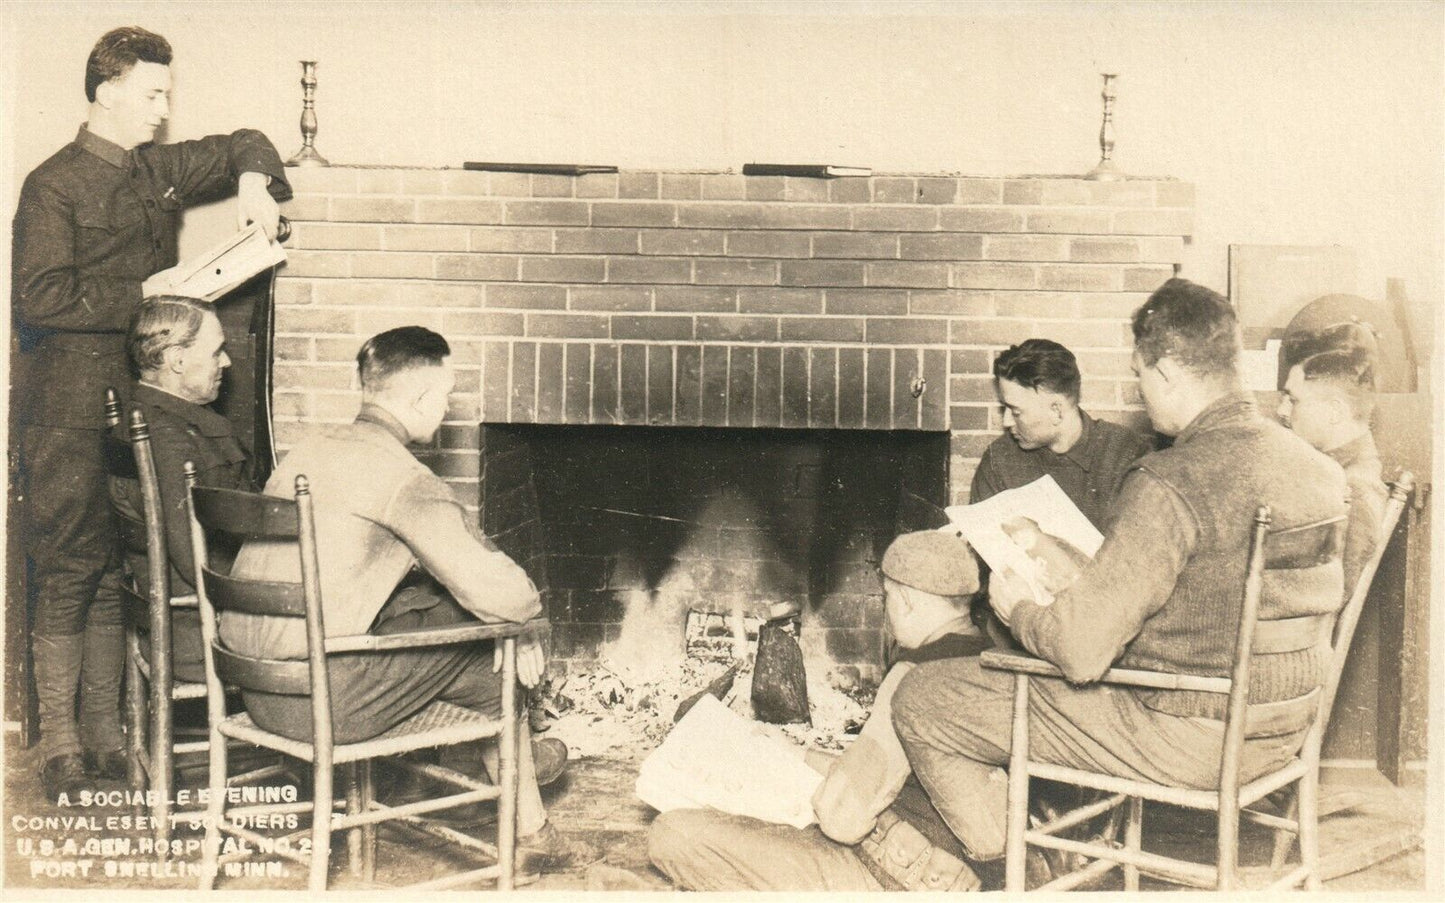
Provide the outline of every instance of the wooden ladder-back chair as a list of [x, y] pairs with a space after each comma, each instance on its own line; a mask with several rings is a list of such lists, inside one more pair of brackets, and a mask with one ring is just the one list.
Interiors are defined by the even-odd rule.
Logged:
[[[241, 838], [256, 850], [267, 849], [309, 868], [309, 891], [326, 890], [331, 834], [347, 831], [351, 871], [367, 883], [374, 880], [376, 823], [400, 819], [432, 834], [495, 857], [495, 864], [413, 886], [432, 890], [480, 880], [495, 880], [500, 891], [514, 888], [520, 718], [516, 687], [516, 640], [546, 627], [540, 618], [525, 623], [471, 624], [401, 634], [325, 637], [312, 497], [305, 475], [296, 477], [294, 500], [244, 492], [196, 487], [194, 471], [188, 466], [189, 510], [201, 610], [211, 727], [209, 803], [201, 886], [211, 888], [220, 865], [247, 855], [247, 851], [218, 856], [222, 833]], [[439, 701], [377, 737], [357, 743], [335, 744], [326, 658], [331, 653], [381, 651], [493, 639], [502, 644], [502, 715], [496, 720], [474, 710]], [[247, 815], [311, 813], [312, 826], [280, 839], [269, 839], [228, 819], [224, 789], [227, 764], [224, 737], [279, 751], [312, 764], [313, 801], [284, 801], [239, 807]], [[394, 759], [392, 764], [446, 783], [461, 792], [393, 807], [378, 803], [373, 796], [371, 759], [488, 738], [499, 739], [500, 778], [495, 786], [440, 766]], [[301, 583], [249, 579], [217, 573], [206, 566], [206, 535], [219, 532], [240, 538], [295, 541], [300, 559]], [[218, 615], [228, 611], [304, 622], [308, 653], [305, 659], [254, 658], [228, 650], [218, 637]], [[248, 714], [225, 715], [222, 690], [223, 682], [251, 691], [311, 697], [312, 742], [298, 741], [257, 727]], [[489, 799], [499, 801], [496, 847], [420, 818], [424, 813]], [[334, 813], [333, 765], [351, 764], [345, 814]], [[302, 853], [298, 840], [309, 832], [310, 850]]]
[[[162, 499], [145, 415], [137, 409], [130, 413], [126, 436], [134, 466], [115, 475], [135, 478], [140, 490], [141, 521], [134, 520], [134, 513], [114, 505], [121, 542], [127, 558], [145, 557], [145, 575], [127, 572], [122, 584], [126, 646], [126, 705], [128, 784], [133, 791], [151, 790], [144, 808], [151, 819], [159, 858], [167, 856], [173, 817], [200, 816], [201, 810], [173, 812], [176, 757], [202, 753], [209, 747], [207, 738], [177, 741], [172, 707], [176, 701], [205, 699], [206, 684], [175, 679], [172, 666], [171, 616], [174, 609], [198, 608], [196, 594], [170, 595], [170, 565]], [[104, 409], [107, 425], [116, 432], [122, 422], [122, 408], [114, 388], [106, 388]], [[281, 772], [274, 764], [233, 778], [234, 783], [259, 780]]]
[[[1298, 785], [1300, 816], [1295, 822], [1273, 816], [1256, 818], [1274, 829], [1293, 825], [1301, 840], [1302, 864], [1270, 885], [1271, 889], [1319, 886], [1317, 816], [1320, 741], [1328, 715], [1325, 685], [1293, 699], [1249, 704], [1251, 656], [1307, 649], [1323, 641], [1336, 617], [1308, 616], [1270, 620], [1258, 619], [1266, 571], [1323, 566], [1340, 559], [1346, 516], [1273, 531], [1269, 507], [1260, 506], [1253, 522], [1233, 666], [1229, 677], [1207, 677], [1111, 667], [1099, 681], [1113, 685], [1216, 693], [1227, 697], [1218, 787], [1207, 789], [1179, 787], [1032, 760], [1029, 755], [1028, 687], [1034, 679], [1063, 679], [1062, 673], [1052, 664], [1023, 653], [989, 650], [980, 657], [983, 665], [1016, 673], [1009, 775], [1006, 853], [1006, 890], [1024, 891], [1026, 849], [1029, 845], [1083, 855], [1094, 861], [1038, 889], [1063, 891], [1086, 883], [1121, 866], [1126, 890], [1138, 890], [1140, 872], [1185, 885], [1229, 891], [1239, 889], [1238, 838], [1243, 808], [1288, 785]], [[1142, 851], [1143, 803], [1145, 799], [1217, 813], [1217, 858], [1213, 866]], [[1109, 795], [1032, 828], [1028, 824], [1029, 782], [1035, 777], [1102, 791]], [[1246, 738], [1285, 735], [1307, 727], [1301, 750], [1280, 767], [1242, 783], [1241, 762]], [[1125, 839], [1122, 848], [1104, 840], [1097, 843], [1063, 838], [1058, 833], [1125, 806]]]
[[[1378, 569], [1415, 487], [1414, 475], [1404, 470], [1391, 485], [1388, 500], [1382, 514], [1379, 534], [1335, 623], [1331, 638], [1324, 691], [1321, 701], [1321, 722], [1326, 726], [1332, 710], [1356, 629]], [[1418, 833], [1381, 839], [1380, 843], [1367, 845], [1354, 856], [1322, 862], [1320, 866], [1320, 881], [1326, 880], [1366, 868], [1374, 862], [1407, 849], [1421, 841]], [[1246, 818], [1276, 827], [1271, 867], [1277, 870], [1283, 867], [1289, 852], [1300, 834], [1298, 822], [1299, 796], [1291, 795], [1282, 825], [1276, 822], [1266, 813], [1248, 810], [1243, 813]], [[1310, 737], [1315, 744], [1314, 757], [1318, 760], [1326, 731], [1323, 727]], [[1351, 808], [1355, 801], [1347, 799], [1346, 804], [1326, 813], [1317, 813], [1318, 818]]]

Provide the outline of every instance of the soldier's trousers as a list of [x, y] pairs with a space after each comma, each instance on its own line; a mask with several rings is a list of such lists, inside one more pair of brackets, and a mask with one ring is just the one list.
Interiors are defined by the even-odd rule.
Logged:
[[24, 543], [29, 561], [35, 612], [31, 635], [37, 693], [40, 699], [42, 745], [48, 755], [77, 751], [81, 740], [73, 709], [85, 656], [91, 659], [85, 688], [101, 698], [81, 699], [93, 731], [107, 736], [85, 737], [85, 745], [102, 751], [119, 743], [118, 706], [123, 650], [116, 533], [108, 493], [101, 431], [28, 425], [22, 437], [21, 484], [24, 500]]

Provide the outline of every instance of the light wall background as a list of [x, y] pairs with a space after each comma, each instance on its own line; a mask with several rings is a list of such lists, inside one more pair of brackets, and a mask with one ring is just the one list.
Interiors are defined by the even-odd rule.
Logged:
[[[949, 2], [831, 3], [775, 0], [681, 3], [361, 2], [9, 2], [0, 2], [0, 235], [6, 246], [22, 176], [69, 140], [85, 116], [82, 66], [95, 39], [110, 27], [135, 23], [166, 34], [177, 50], [171, 140], [248, 126], [263, 129], [287, 157], [299, 147], [299, 58], [319, 59], [319, 148], [336, 163], [442, 167], [483, 159], [605, 163], [631, 168], [736, 170], [748, 161], [858, 163], [879, 171], [948, 172], [974, 175], [1083, 174], [1097, 161], [1100, 70], [1119, 71], [1116, 160], [1127, 172], [1181, 178], [1197, 185], [1196, 234], [1186, 253], [1186, 275], [1223, 291], [1230, 243], [1343, 244], [1360, 256], [1359, 293], [1380, 298], [1386, 277], [1404, 277], [1420, 337], [1439, 332], [1445, 264], [1445, 4], [1434, 2], [1151, 3]], [[228, 209], [198, 210], [183, 241], [193, 247], [227, 228]], [[1445, 748], [1445, 681], [1432, 681], [1432, 747]], [[1445, 661], [1441, 585], [1436, 584], [1431, 661]], [[1433, 817], [1428, 832], [1432, 849], [1445, 848], [1445, 818]], [[1430, 812], [1445, 811], [1437, 754]], [[1437, 412], [1435, 455], [1438, 486], [1445, 446]], [[1439, 888], [1445, 873], [1427, 857], [1428, 885]], [[8, 283], [9, 254], [0, 254], [0, 282]], [[1445, 519], [1445, 502], [1435, 493], [1435, 521]], [[1437, 356], [1431, 366], [1437, 388], [1445, 369]]]
[[[1382, 298], [1386, 277], [1404, 277], [1420, 333], [1428, 336], [1442, 292], [1442, 161], [1445, 157], [1445, 7], [1437, 3], [822, 3], [786, 2], [528, 4], [487, 2], [3, 3], [6, 76], [3, 171], [10, 211], [24, 174], [71, 138], [85, 115], [82, 66], [96, 37], [117, 24], [139, 24], [167, 35], [176, 49], [171, 140], [247, 126], [263, 129], [287, 156], [299, 147], [299, 58], [319, 59], [319, 149], [335, 163], [440, 166], [478, 159], [608, 163], [627, 168], [736, 170], [749, 161], [858, 163], [886, 171], [987, 175], [1084, 173], [1098, 160], [1100, 70], [1119, 71], [1116, 160], [1126, 172], [1184, 178], [1198, 187], [1196, 237], [1186, 252], [1186, 275], [1224, 291], [1230, 243], [1344, 244], [1360, 255], [1359, 293]], [[224, 212], [203, 212], [189, 233], [192, 243], [227, 224]]]

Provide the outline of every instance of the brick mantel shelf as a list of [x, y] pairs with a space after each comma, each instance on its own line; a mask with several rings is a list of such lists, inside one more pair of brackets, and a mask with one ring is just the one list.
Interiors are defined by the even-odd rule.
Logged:
[[307, 431], [350, 420], [360, 404], [352, 373], [355, 352], [367, 335], [412, 322], [438, 330], [452, 343], [459, 379], [448, 424], [429, 461], [470, 505], [477, 500], [477, 433], [480, 423], [547, 423], [929, 430], [951, 432], [951, 494], [961, 500], [978, 455], [997, 430], [989, 368], [995, 351], [1031, 335], [1059, 339], [1080, 354], [1087, 408], [1119, 419], [1138, 407], [1128, 365], [1128, 315], [1178, 263], [1193, 220], [1193, 185], [1173, 180], [1094, 182], [1071, 178], [979, 178], [918, 175], [828, 179], [661, 172], [561, 176], [445, 170], [332, 168], [290, 170], [297, 196], [282, 209], [296, 225], [277, 287], [275, 420], [284, 449]]

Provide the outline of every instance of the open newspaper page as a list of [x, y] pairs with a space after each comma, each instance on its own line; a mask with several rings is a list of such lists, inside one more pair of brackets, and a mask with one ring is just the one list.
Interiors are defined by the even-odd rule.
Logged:
[[802, 760], [799, 748], [763, 730], [759, 723], [742, 718], [713, 696], [705, 695], [669, 733], [666, 740], [643, 761], [636, 784], [638, 797], [661, 812], [679, 808], [711, 808], [732, 814], [749, 816], [765, 821], [803, 828], [817, 820], [810, 801], [823, 777]]
[[1104, 538], [1051, 477], [1046, 475], [1024, 486], [997, 494], [976, 504], [946, 508], [950, 523], [939, 529], [963, 536], [993, 571], [1015, 573], [1025, 581], [1040, 604], [1051, 604], [1056, 593], [1071, 582], [1084, 562], [1093, 557]]

